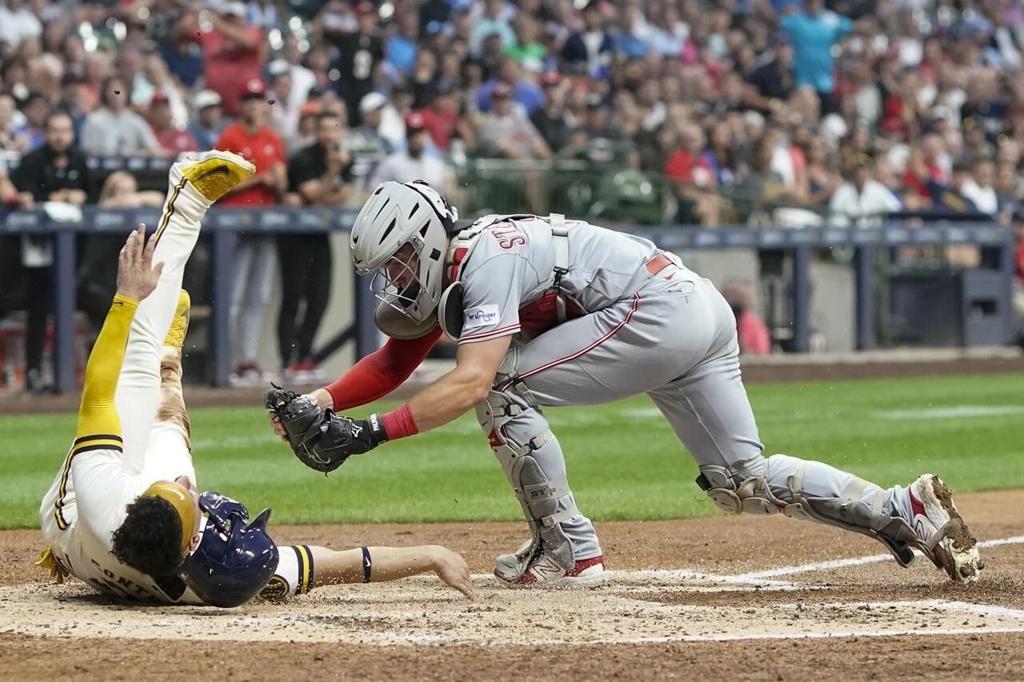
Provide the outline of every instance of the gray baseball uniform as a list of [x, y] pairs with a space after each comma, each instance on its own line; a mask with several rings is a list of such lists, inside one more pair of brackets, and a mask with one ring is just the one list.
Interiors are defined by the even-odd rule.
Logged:
[[[822, 463], [781, 455], [764, 458], [755, 420], [741, 379], [735, 319], [732, 310], [714, 286], [644, 239], [575, 221], [568, 221], [568, 268], [559, 286], [583, 307], [580, 315], [545, 333], [535, 318], [545, 316], [544, 296], [554, 287], [556, 247], [548, 219], [518, 216], [499, 220], [480, 235], [461, 268], [460, 279], [464, 287], [464, 322], [460, 345], [516, 334], [487, 403], [478, 409], [478, 417], [535, 530], [550, 546], [568, 538], [576, 561], [602, 554], [591, 521], [577, 511], [566, 478], [562, 451], [539, 407], [604, 403], [645, 392], [651, 397], [710, 482], [709, 496], [721, 506], [740, 504], [730, 511], [779, 512], [838, 525], [877, 537], [882, 520], [899, 513], [905, 497]], [[867, 520], [832, 509], [850, 502], [863, 502]], [[563, 534], [545, 535], [556, 524]], [[741, 488], [752, 480], [765, 485]], [[802, 501], [805, 514], [796, 513]]]

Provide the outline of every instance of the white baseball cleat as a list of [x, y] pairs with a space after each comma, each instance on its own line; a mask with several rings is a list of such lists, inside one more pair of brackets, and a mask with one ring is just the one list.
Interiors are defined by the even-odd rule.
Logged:
[[943, 568], [954, 582], [973, 582], [978, 580], [980, 572], [985, 567], [977, 548], [977, 541], [961, 516], [953, 500], [951, 491], [937, 475], [925, 474], [912, 483], [908, 489], [913, 517], [911, 524], [920, 542], [918, 546], [939, 568]]
[[493, 574], [506, 586], [517, 588], [540, 588], [544, 589], [555, 588], [590, 588], [603, 583], [607, 576], [604, 566], [603, 555], [586, 559], [577, 560], [572, 569], [565, 570], [546, 554], [542, 555], [532, 562], [522, 574], [515, 577], [503, 575], [497, 567]]
[[171, 166], [170, 177], [171, 184], [174, 188], [183, 178], [209, 201], [214, 202], [253, 174], [255, 170], [253, 164], [235, 153], [219, 150], [213, 150], [200, 153], [189, 152], [181, 155], [178, 161]]

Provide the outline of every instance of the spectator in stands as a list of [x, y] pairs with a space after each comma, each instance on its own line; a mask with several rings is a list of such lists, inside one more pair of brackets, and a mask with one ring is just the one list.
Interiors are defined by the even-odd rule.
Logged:
[[482, 118], [478, 131], [478, 142], [481, 153], [493, 156], [511, 159], [547, 159], [551, 157], [551, 150], [531, 122], [516, 109], [512, 88], [502, 80], [495, 85], [491, 94], [491, 108]]
[[962, 191], [964, 195], [974, 206], [977, 210], [988, 215], [994, 216], [1000, 211], [999, 199], [994, 185], [995, 177], [995, 171], [993, 163], [989, 157], [977, 157], [971, 165], [970, 173], [963, 183]]
[[842, 182], [841, 177], [837, 174], [833, 164], [829, 157], [829, 151], [825, 142], [820, 136], [811, 134], [806, 140], [804, 150], [806, 161], [806, 174], [808, 185], [807, 203], [816, 206], [827, 205], [832, 196]]
[[419, 48], [417, 42], [419, 35], [419, 15], [412, 11], [406, 11], [398, 14], [397, 21], [397, 29], [387, 41], [386, 47], [387, 63], [399, 80], [411, 73]]
[[517, 61], [524, 70], [535, 73], [542, 73], [545, 69], [547, 58], [547, 47], [538, 40], [540, 29], [537, 18], [521, 11], [515, 18], [513, 22], [516, 38], [515, 43], [504, 50], [506, 54]]
[[174, 157], [183, 152], [198, 150], [198, 144], [189, 132], [179, 129], [174, 125], [170, 102], [167, 96], [161, 90], [153, 95], [149, 107], [149, 121], [152, 131], [164, 153], [170, 156]]
[[[300, 109], [296, 133], [291, 140], [286, 141], [286, 150], [293, 153], [316, 142], [318, 134], [317, 117], [324, 110], [319, 102], [312, 101], [304, 103]], [[341, 112], [348, 111], [342, 107]], [[338, 117], [344, 119], [343, 113]]]
[[362, 123], [355, 130], [350, 143], [350, 147], [353, 151], [370, 156], [377, 156], [381, 158], [393, 152], [400, 144], [400, 140], [396, 140], [394, 136], [395, 119], [401, 125], [400, 118], [385, 96], [376, 92], [371, 92], [363, 97], [359, 105], [361, 119]]
[[45, 96], [39, 92], [31, 91], [21, 107], [21, 111], [24, 117], [24, 122], [14, 130], [15, 136], [24, 140], [23, 145], [29, 150], [38, 148], [44, 143], [46, 122], [51, 109]]
[[175, 28], [176, 35], [182, 39], [188, 38], [199, 43], [203, 54], [205, 85], [221, 96], [225, 114], [232, 117], [240, 115], [241, 107], [238, 84], [262, 78], [265, 59], [265, 44], [262, 29], [246, 24], [246, 3], [236, 0], [230, 0], [219, 5], [219, 11], [203, 10], [186, 14]]
[[17, 109], [14, 99], [9, 95], [0, 93], [0, 151], [15, 153], [21, 153], [29, 149], [29, 141], [23, 136], [17, 134], [15, 130], [16, 126], [15, 121], [20, 114]]
[[585, 141], [594, 141], [600, 139], [611, 141], [617, 141], [624, 138], [625, 134], [621, 127], [612, 121], [611, 113], [606, 105], [603, 97], [597, 93], [591, 93], [587, 98], [586, 116], [582, 123], [575, 131], [585, 134]]
[[568, 144], [572, 130], [567, 115], [565, 106], [568, 90], [571, 86], [567, 81], [563, 81], [557, 73], [549, 72], [544, 75], [541, 80], [546, 99], [544, 106], [531, 116], [531, 122], [551, 149], [556, 153], [562, 149]]
[[[313, 343], [328, 303], [331, 287], [332, 264], [329, 234], [288, 232], [277, 235], [278, 258], [282, 282], [281, 303], [277, 324], [278, 346], [286, 380], [302, 383], [318, 382], [317, 366], [313, 356]], [[316, 115], [316, 142], [302, 149], [291, 158], [288, 164], [289, 191], [297, 195], [300, 205], [343, 207], [352, 193], [352, 159], [344, 143], [344, 121], [340, 114], [327, 110]]]
[[22, 0], [6, 0], [3, 6], [0, 6], [0, 42], [9, 49], [17, 47], [23, 40], [37, 38], [42, 34], [42, 23], [34, 12], [30, 3]]
[[[269, 115], [265, 84], [256, 78], [244, 84], [236, 96], [241, 105], [241, 119], [225, 127], [215, 148], [236, 152], [254, 163], [256, 172], [219, 201], [220, 206], [255, 207], [276, 205], [287, 188], [286, 158], [282, 141], [268, 126]], [[273, 236], [241, 234], [234, 258], [235, 275], [231, 311], [231, 326], [238, 334], [239, 361], [231, 379], [235, 385], [260, 385], [268, 379], [258, 364], [259, 341], [264, 312], [269, 302], [275, 264], [275, 245]]]
[[478, 55], [481, 51], [483, 42], [489, 35], [497, 35], [500, 39], [503, 50], [516, 45], [516, 37], [509, 22], [510, 16], [509, 10], [506, 6], [505, 0], [484, 0], [482, 12], [474, 23], [470, 43], [470, 52]]
[[754, 287], [749, 282], [727, 281], [722, 288], [722, 294], [732, 309], [736, 318], [738, 342], [741, 354], [763, 356], [771, 353], [771, 337], [767, 326], [756, 313], [756, 300]]
[[270, 125], [283, 140], [291, 139], [297, 132], [299, 109], [306, 99], [306, 92], [300, 97], [294, 96], [291, 78], [291, 70], [288, 64], [282, 60], [275, 60], [268, 65], [268, 100], [273, 104], [270, 108]]
[[[378, 9], [373, 3], [364, 0], [355, 4], [356, 23], [355, 30], [348, 29], [343, 23], [323, 22], [324, 39], [336, 48], [340, 55], [333, 65], [340, 75], [335, 84], [338, 94], [347, 104], [349, 121], [356, 125], [362, 124], [360, 105], [363, 98], [373, 91], [373, 82], [378, 68], [384, 58], [384, 44], [377, 27]], [[334, 3], [327, 3], [326, 10]]]
[[437, 56], [432, 50], [424, 49], [417, 53], [411, 75], [407, 80], [412, 95], [414, 108], [423, 108], [430, 100], [438, 86]]
[[935, 211], [940, 213], [969, 214], [978, 212], [977, 206], [964, 192], [965, 186], [970, 178], [971, 166], [964, 162], [958, 161], [953, 164], [949, 182], [943, 183], [933, 179], [928, 184], [928, 188], [931, 194]]
[[544, 95], [540, 88], [522, 77], [521, 67], [515, 59], [510, 57], [506, 57], [501, 60], [498, 76], [484, 83], [476, 93], [476, 106], [482, 113], [490, 110], [493, 90], [500, 85], [507, 86], [514, 101], [522, 106], [527, 116], [531, 115], [544, 104]]
[[[12, 181], [22, 196], [22, 203], [27, 205], [29, 196], [33, 203], [58, 202], [80, 206], [86, 203], [92, 189], [90, 172], [84, 154], [75, 146], [71, 118], [64, 112], [53, 112], [48, 116], [45, 126], [45, 140], [42, 146], [24, 155], [12, 175]], [[50, 266], [52, 262], [51, 238], [47, 237], [24, 238], [22, 259], [27, 287], [27, 308], [26, 351], [27, 389], [31, 392], [40, 392], [50, 389], [42, 374], [42, 359], [46, 338], [47, 320], [51, 310]]]
[[368, 188], [374, 188], [385, 181], [410, 182], [414, 180], [423, 180], [443, 194], [450, 194], [454, 188], [453, 183], [449, 182], [449, 174], [443, 163], [437, 157], [427, 153], [427, 145], [429, 137], [423, 116], [417, 112], [406, 118], [406, 141], [405, 148], [388, 156], [376, 169]]
[[473, 148], [475, 140], [475, 133], [471, 125], [459, 115], [457, 92], [450, 86], [441, 83], [436, 90], [428, 106], [418, 112], [421, 116], [425, 126], [436, 149], [442, 153], [448, 153], [451, 141], [455, 138], [461, 139], [464, 148]]
[[128, 108], [129, 93], [124, 82], [117, 77], [111, 77], [103, 84], [103, 105], [86, 118], [81, 134], [81, 146], [86, 153], [97, 155], [163, 155], [164, 153], [150, 127], [142, 117]]
[[[79, 238], [80, 257], [77, 272], [77, 305], [88, 317], [95, 333], [101, 328], [116, 288], [115, 275], [109, 264], [115, 260], [124, 241], [120, 233], [97, 232], [83, 235]], [[164, 200], [164, 193], [157, 191], [139, 191], [135, 176], [126, 171], [116, 171], [107, 176], [99, 193], [98, 205], [103, 208], [124, 208], [161, 207]]]
[[602, 77], [607, 76], [614, 50], [614, 39], [606, 28], [607, 23], [599, 0], [589, 0], [582, 10], [583, 30], [572, 32], [562, 47], [561, 57], [570, 73]]
[[[116, 171], [107, 176], [100, 191], [98, 203], [101, 207], [116, 208], [158, 207], [163, 205], [164, 193], [154, 190], [140, 191], [135, 176], [126, 171]], [[117, 238], [119, 242], [123, 242], [119, 234]]]
[[153, 98], [159, 94], [165, 97], [170, 108], [171, 120], [174, 127], [180, 130], [186, 129], [189, 121], [189, 114], [186, 100], [177, 83], [171, 75], [165, 62], [159, 55], [149, 54], [144, 57], [143, 73], [148, 92], [147, 98], [138, 100], [138, 106], [142, 107], [151, 103]]
[[773, 49], [754, 65], [754, 69], [748, 78], [748, 86], [745, 93], [745, 104], [767, 114], [777, 110], [792, 96], [796, 88], [796, 82], [793, 71], [793, 48], [788, 34], [781, 32], [775, 35], [773, 41]]
[[888, 214], [899, 211], [902, 207], [898, 198], [886, 187], [872, 177], [873, 159], [863, 154], [858, 154], [846, 160], [844, 172], [845, 181], [833, 194], [829, 203], [829, 219], [831, 224], [861, 227], [873, 227], [881, 225]]
[[200, 90], [193, 99], [193, 108], [195, 112], [193, 123], [189, 126], [188, 131], [195, 141], [200, 150], [213, 149], [225, 125], [223, 114], [222, 100], [219, 94], [211, 90]]
[[835, 88], [834, 75], [835, 68], [833, 50], [836, 43], [853, 29], [853, 23], [847, 18], [826, 10], [824, 0], [804, 0], [804, 10], [799, 10], [800, 3], [793, 0], [786, 0], [784, 13], [779, 19], [779, 24], [789, 35], [794, 47], [794, 62], [796, 86], [811, 86], [821, 98], [821, 112], [828, 113], [838, 111], [839, 107], [834, 95]]
[[719, 224], [720, 201], [714, 191], [716, 184], [716, 177], [708, 160], [703, 154], [705, 143], [703, 131], [697, 124], [684, 124], [677, 133], [678, 145], [675, 151], [668, 156], [664, 166], [664, 174], [673, 182], [677, 197], [681, 200], [680, 209], [684, 211], [691, 210], [698, 221], [711, 226]]
[[788, 196], [783, 177], [771, 167], [775, 149], [775, 143], [768, 135], [764, 135], [756, 141], [750, 160], [750, 168], [736, 185], [733, 200], [735, 207], [745, 219], [752, 218], [755, 212], [772, 208], [778, 202], [785, 200]]

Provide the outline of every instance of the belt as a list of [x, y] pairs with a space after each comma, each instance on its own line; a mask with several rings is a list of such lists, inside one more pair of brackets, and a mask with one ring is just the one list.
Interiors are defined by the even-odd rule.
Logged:
[[675, 264], [670, 258], [663, 253], [658, 253], [646, 262], [645, 267], [647, 271], [651, 276], [655, 276], [665, 268]]

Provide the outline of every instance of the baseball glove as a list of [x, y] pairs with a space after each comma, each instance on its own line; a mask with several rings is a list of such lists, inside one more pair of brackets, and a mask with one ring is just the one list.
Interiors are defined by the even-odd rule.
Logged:
[[342, 465], [350, 455], [365, 453], [387, 439], [386, 434], [376, 415], [372, 415], [366, 420], [358, 420], [336, 415], [330, 410], [323, 409], [307, 396], [296, 394], [273, 384], [265, 395], [265, 406], [276, 416], [287, 434], [288, 442], [297, 458], [308, 467], [324, 473], [333, 471]]

